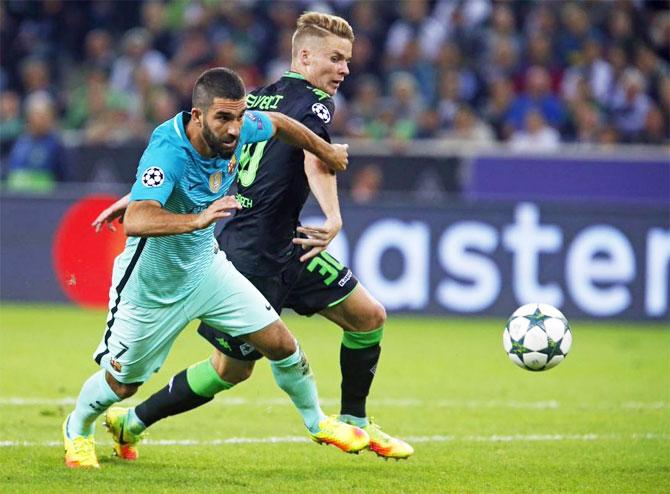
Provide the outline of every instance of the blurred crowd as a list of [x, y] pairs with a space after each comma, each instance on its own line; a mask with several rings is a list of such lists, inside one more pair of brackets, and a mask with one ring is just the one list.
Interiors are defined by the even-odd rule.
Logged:
[[337, 113], [333, 123], [333, 134], [351, 137], [413, 139], [449, 137], [482, 145], [504, 141], [514, 149], [556, 149], [562, 142], [590, 144], [631, 143], [664, 144], [670, 139], [670, 4], [667, 0], [557, 1], [429, 0], [382, 1], [162, 0], [23, 1], [3, 0], [0, 4], [0, 142], [4, 171], [17, 186], [26, 181], [42, 181], [41, 175], [66, 178], [61, 133], [73, 131], [86, 143], [116, 145], [132, 140], [145, 140], [156, 125], [191, 107], [191, 88], [199, 73], [211, 66], [226, 66], [239, 71], [250, 90], [277, 79], [290, 66], [291, 38], [297, 17], [305, 10], [318, 10], [339, 14], [351, 22], [356, 36], [349, 76], [336, 98]]

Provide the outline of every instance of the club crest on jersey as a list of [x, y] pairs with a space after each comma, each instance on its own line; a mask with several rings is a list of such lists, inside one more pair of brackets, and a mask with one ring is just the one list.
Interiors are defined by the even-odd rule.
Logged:
[[214, 193], [218, 192], [222, 184], [222, 171], [218, 171], [210, 175], [209, 180], [209, 187], [210, 191]]
[[313, 104], [311, 108], [314, 114], [315, 114], [322, 120], [326, 123], [329, 123], [331, 119], [330, 113], [327, 107], [323, 104], [318, 102]]
[[236, 165], [236, 157], [237, 156], [233, 155], [228, 164], [228, 169], [227, 167], [228, 173], [228, 174], [232, 174], [235, 169]]
[[157, 187], [161, 185], [164, 181], [165, 176], [163, 171], [160, 167], [152, 166], [145, 170], [142, 176], [142, 182], [145, 187]]

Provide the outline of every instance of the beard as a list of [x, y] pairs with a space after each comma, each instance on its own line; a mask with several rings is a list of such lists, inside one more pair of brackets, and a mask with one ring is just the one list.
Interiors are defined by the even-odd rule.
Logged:
[[218, 155], [222, 158], [226, 159], [230, 159], [234, 153], [234, 149], [227, 149], [223, 147], [223, 141], [217, 138], [211, 130], [206, 121], [203, 121], [203, 133], [202, 131], [203, 138], [207, 145]]

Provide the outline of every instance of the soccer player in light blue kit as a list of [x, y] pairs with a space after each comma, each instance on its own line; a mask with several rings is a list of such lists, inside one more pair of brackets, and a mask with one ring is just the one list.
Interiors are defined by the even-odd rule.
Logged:
[[[93, 436], [95, 421], [109, 406], [134, 394], [142, 383], [161, 368], [177, 336], [190, 321], [198, 319], [226, 333], [246, 340], [268, 358], [277, 384], [289, 395], [302, 416], [313, 440], [334, 445], [348, 452], [355, 452], [367, 446], [369, 438], [363, 430], [325, 416], [319, 407], [316, 386], [308, 364], [295, 339], [262, 294], [235, 269], [218, 248], [213, 235], [215, 222], [241, 207], [232, 196], [224, 196], [235, 177], [242, 145], [266, 140], [275, 135], [316, 155], [336, 171], [345, 169], [347, 162], [346, 145], [330, 145], [301, 124], [281, 114], [246, 111], [244, 84], [237, 74], [224, 68], [206, 70], [198, 79], [193, 90], [193, 108], [191, 113], [183, 112], [156, 128], [140, 161], [124, 223], [128, 240], [124, 251], [115, 261], [110, 294], [110, 309], [104, 336], [94, 354], [94, 360], [103, 368], [84, 383], [73, 411], [63, 423], [66, 466], [99, 468]], [[213, 396], [230, 384], [221, 379], [208, 359], [189, 368], [187, 376], [190, 387], [200, 394]], [[131, 428], [138, 417], [129, 417], [127, 426]]]

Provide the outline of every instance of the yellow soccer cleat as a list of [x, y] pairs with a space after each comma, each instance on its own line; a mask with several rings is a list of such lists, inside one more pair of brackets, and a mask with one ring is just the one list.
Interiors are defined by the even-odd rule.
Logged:
[[335, 416], [329, 416], [319, 422], [319, 432], [310, 435], [311, 439], [317, 443], [322, 444], [330, 444], [335, 446], [346, 453], [356, 453], [368, 447], [370, 438], [366, 432], [361, 428], [340, 422]]
[[381, 457], [387, 459], [406, 459], [414, 453], [414, 449], [407, 443], [401, 439], [395, 438], [382, 431], [379, 425], [370, 421], [369, 425], [363, 428], [368, 434], [370, 438], [369, 449]]
[[62, 427], [63, 433], [65, 452], [65, 463], [68, 468], [100, 468], [96, 454], [94, 437], [92, 435], [87, 437], [83, 436], [77, 436], [73, 439], [70, 439], [67, 434], [67, 424], [69, 419], [69, 415], [65, 420]]
[[142, 434], [136, 435], [126, 428], [128, 409], [120, 407], [112, 407], [106, 411], [104, 424], [107, 430], [112, 435], [113, 443], [114, 455], [124, 460], [131, 461], [136, 461], [139, 455], [137, 448], [137, 444], [142, 440]]

